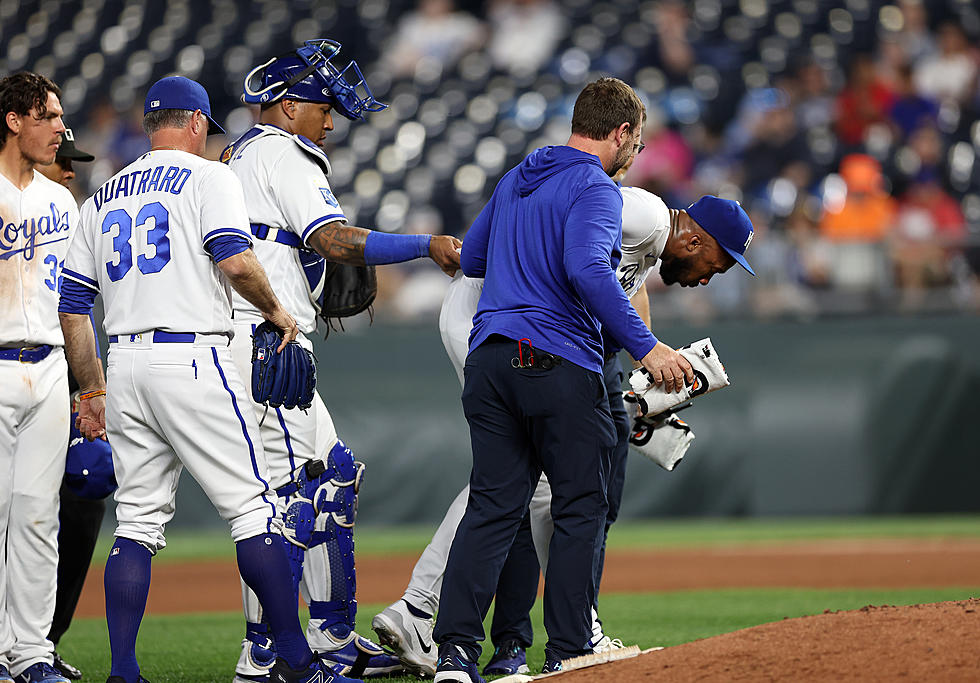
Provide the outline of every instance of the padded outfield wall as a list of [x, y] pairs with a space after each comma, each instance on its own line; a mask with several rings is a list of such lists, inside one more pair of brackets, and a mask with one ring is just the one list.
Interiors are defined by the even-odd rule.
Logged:
[[[980, 474], [980, 316], [935, 316], [931, 317], [852, 317], [811, 321], [719, 321], [703, 327], [685, 324], [660, 325], [657, 333], [676, 346], [710, 335], [731, 377], [732, 387], [702, 398], [683, 414], [698, 436], [685, 459], [672, 474], [632, 453], [621, 518], [684, 515], [741, 516], [980, 511], [976, 487]], [[327, 341], [316, 340], [320, 388], [342, 437], [368, 466], [360, 500], [359, 522], [373, 524], [437, 522], [469, 474], [468, 434], [459, 402], [460, 386], [444, 352], [434, 319], [431, 324], [407, 326], [376, 325], [332, 333]], [[185, 474], [174, 525], [222, 524]]]

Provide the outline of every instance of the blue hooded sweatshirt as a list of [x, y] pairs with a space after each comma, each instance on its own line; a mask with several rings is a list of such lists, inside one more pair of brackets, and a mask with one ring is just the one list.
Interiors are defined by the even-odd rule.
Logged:
[[600, 373], [603, 361], [602, 326], [635, 358], [643, 358], [658, 342], [633, 309], [614, 273], [621, 256], [622, 196], [596, 156], [567, 146], [550, 146], [535, 150], [500, 180], [490, 200], [465, 236], [460, 262], [465, 276], [486, 278], [468, 345], [471, 350], [495, 333], [517, 340], [527, 338], [535, 346], [590, 370]]

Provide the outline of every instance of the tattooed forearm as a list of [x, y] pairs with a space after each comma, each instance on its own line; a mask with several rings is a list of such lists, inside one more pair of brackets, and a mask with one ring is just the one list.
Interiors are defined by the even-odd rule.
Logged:
[[363, 228], [347, 225], [338, 221], [329, 224], [314, 231], [308, 241], [315, 251], [328, 260], [353, 265], [365, 265], [364, 251], [366, 240], [370, 231]]

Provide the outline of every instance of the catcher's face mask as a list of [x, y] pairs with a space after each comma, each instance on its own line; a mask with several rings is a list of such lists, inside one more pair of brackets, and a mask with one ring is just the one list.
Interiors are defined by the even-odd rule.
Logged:
[[295, 51], [272, 59], [254, 68], [245, 78], [242, 99], [247, 104], [266, 104], [275, 102], [285, 97], [298, 100], [332, 104], [335, 110], [350, 120], [361, 120], [364, 112], [376, 112], [385, 109], [387, 105], [376, 100], [357, 64], [352, 60], [341, 70], [329, 61], [340, 52], [341, 46], [338, 42], [327, 39], [317, 39], [306, 42]]

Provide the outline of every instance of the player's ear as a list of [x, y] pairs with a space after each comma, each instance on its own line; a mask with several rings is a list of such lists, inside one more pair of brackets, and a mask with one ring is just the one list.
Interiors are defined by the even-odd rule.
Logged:
[[20, 117], [13, 111], [8, 111], [5, 116], [5, 120], [6, 124], [11, 131], [15, 133], [19, 133], [21, 125]]
[[619, 147], [628, 142], [631, 127], [628, 122], [624, 122], [617, 127], [613, 131], [614, 140], [618, 148]]
[[297, 106], [294, 100], [288, 99], [283, 99], [280, 101], [280, 105], [285, 115], [291, 120], [295, 119]]
[[687, 247], [688, 251], [695, 252], [699, 250], [704, 243], [699, 233], [694, 231], [688, 236]]
[[191, 130], [195, 135], [200, 133], [203, 120], [205, 128], [205, 130], [207, 125], [206, 121], [207, 121], [206, 117], [200, 109], [194, 111], [191, 118]]

